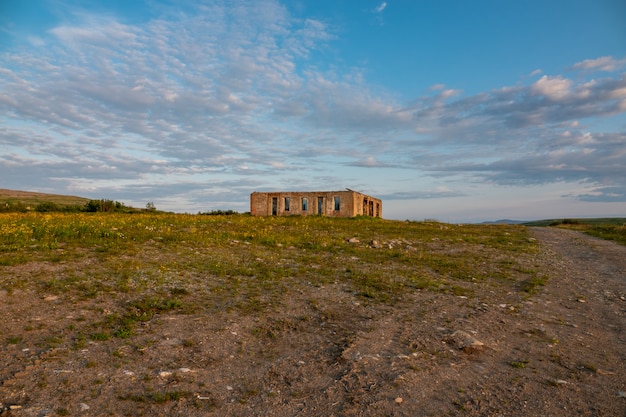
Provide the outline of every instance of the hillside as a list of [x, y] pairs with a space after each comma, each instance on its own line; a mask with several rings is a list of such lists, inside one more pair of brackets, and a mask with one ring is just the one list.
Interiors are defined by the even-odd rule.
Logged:
[[17, 204], [17, 203], [33, 207], [41, 203], [52, 203], [63, 206], [78, 205], [84, 206], [91, 199], [81, 197], [64, 195], [33, 192], [4, 189], [0, 189], [0, 204]]

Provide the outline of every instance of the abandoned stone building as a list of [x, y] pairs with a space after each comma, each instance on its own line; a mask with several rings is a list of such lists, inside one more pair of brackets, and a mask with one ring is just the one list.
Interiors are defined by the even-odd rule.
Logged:
[[337, 217], [351, 217], [362, 215], [382, 218], [382, 200], [351, 190], [341, 191], [301, 192], [253, 192], [250, 197], [250, 215], [263, 216], [318, 215]]

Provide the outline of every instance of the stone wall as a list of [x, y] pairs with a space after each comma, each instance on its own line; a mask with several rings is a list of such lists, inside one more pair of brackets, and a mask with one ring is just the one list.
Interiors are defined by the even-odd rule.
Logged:
[[301, 192], [253, 192], [250, 197], [250, 213], [257, 216], [316, 215], [336, 217], [351, 217], [362, 215], [382, 218], [382, 200], [353, 191], [341, 191]]

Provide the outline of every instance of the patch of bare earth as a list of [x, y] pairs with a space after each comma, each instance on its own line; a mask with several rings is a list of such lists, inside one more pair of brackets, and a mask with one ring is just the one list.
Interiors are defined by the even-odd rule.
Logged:
[[[63, 336], [89, 323], [105, 320], [118, 304], [102, 296], [79, 300], [65, 294], [49, 296], [28, 288], [0, 293], [0, 329], [4, 338], [0, 355], [0, 399], [3, 415], [28, 416], [78, 415], [251, 416], [439, 416], [443, 415], [492, 416], [626, 416], [626, 248], [571, 231], [538, 227], [530, 233], [540, 244], [540, 252], [528, 258], [529, 268], [540, 268], [550, 279], [530, 296], [503, 286], [476, 283], [468, 296], [417, 290], [391, 305], [360, 298], [346, 283], [338, 282], [320, 286], [295, 284], [281, 305], [266, 306], [258, 312], [216, 311], [209, 315], [211, 300], [201, 293], [187, 295], [208, 306], [203, 312], [162, 313], [139, 325], [132, 338], [74, 340], [70, 346]], [[1, 274], [26, 273], [22, 267], [3, 267]]]

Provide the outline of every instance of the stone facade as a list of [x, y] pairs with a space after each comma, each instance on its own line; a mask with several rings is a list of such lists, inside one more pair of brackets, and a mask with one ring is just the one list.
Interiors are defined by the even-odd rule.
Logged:
[[353, 217], [359, 215], [377, 217], [382, 218], [382, 200], [351, 190], [345, 191], [297, 192], [253, 192], [250, 197], [250, 214], [257, 216], [320, 215], [334, 217]]

